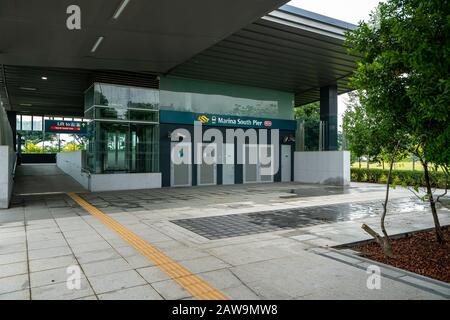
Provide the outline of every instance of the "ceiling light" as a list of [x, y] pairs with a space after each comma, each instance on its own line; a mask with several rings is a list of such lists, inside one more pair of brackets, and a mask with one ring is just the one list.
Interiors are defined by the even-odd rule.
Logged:
[[21, 90], [31, 91], [35, 91], [38, 89], [31, 87], [20, 87]]
[[113, 19], [118, 19], [122, 12], [128, 4], [130, 0], [123, 0], [120, 5], [117, 9], [113, 16]]
[[25, 103], [20, 103], [20, 106], [29, 107], [33, 106], [31, 105], [33, 104]]
[[42, 76], [41, 78], [42, 80], [46, 80], [49, 79], [45, 76]]
[[100, 36], [95, 43], [91, 50], [92, 53], [94, 53], [97, 49], [99, 45], [100, 45], [104, 38], [103, 36]]

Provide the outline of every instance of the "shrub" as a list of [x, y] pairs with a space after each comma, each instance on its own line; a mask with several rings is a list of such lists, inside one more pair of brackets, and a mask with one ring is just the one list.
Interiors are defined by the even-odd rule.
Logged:
[[[378, 169], [356, 168], [351, 168], [351, 181], [358, 182], [381, 183], [386, 183], [389, 170]], [[425, 182], [424, 175], [422, 171], [413, 171], [397, 170], [393, 170], [391, 174], [391, 181], [397, 185], [401, 185], [416, 186], [425, 187]], [[430, 180], [432, 187], [437, 188], [445, 188], [446, 178], [445, 173], [436, 171], [430, 171]]]

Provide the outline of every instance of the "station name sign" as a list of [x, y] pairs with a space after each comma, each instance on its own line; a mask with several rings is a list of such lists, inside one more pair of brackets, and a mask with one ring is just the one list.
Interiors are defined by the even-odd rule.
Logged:
[[46, 133], [53, 133], [72, 134], [87, 135], [87, 123], [85, 122], [76, 121], [54, 120], [45, 120], [44, 127]]
[[193, 125], [195, 121], [199, 121], [206, 126], [217, 126], [234, 127], [249, 128], [272, 129], [296, 130], [296, 123], [294, 120], [274, 119], [241, 116], [200, 113], [182, 112], [177, 111], [161, 110], [160, 113], [160, 123], [166, 123], [189, 124]]

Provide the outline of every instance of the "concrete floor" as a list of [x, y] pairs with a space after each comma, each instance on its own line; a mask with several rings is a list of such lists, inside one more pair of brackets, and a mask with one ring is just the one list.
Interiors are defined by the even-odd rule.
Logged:
[[55, 164], [23, 164], [16, 167], [16, 172], [14, 180], [14, 184], [13, 193], [16, 195], [27, 195], [47, 193], [85, 192], [86, 190], [76, 181], [71, 177], [62, 172]]
[[[231, 299], [450, 299], [450, 286], [445, 284], [381, 265], [381, 289], [369, 289], [367, 267], [372, 264], [346, 250], [337, 250], [332, 247], [369, 238], [360, 228], [363, 222], [376, 228], [379, 223], [378, 213], [360, 215], [361, 208], [375, 206], [383, 200], [384, 186], [353, 184], [353, 189], [341, 190], [291, 183], [267, 184], [182, 188], [169, 188], [120, 192], [87, 193], [79, 194], [87, 201], [197, 276], [216, 288]], [[87, 212], [65, 194], [41, 194], [15, 197], [12, 208], [0, 211], [0, 299], [193, 299], [191, 294], [102, 222]], [[285, 210], [301, 209], [302, 214], [313, 216], [327, 211], [336, 204], [345, 205], [346, 220], [328, 220], [312, 225], [298, 225], [284, 229], [211, 240], [176, 224], [176, 220], [234, 215]], [[401, 187], [392, 191], [393, 204], [387, 218], [387, 230], [392, 234], [432, 227], [432, 218], [426, 207], [413, 201], [410, 192]], [[68, 266], [79, 266], [81, 270], [81, 288], [67, 289]], [[450, 224], [450, 210], [441, 207], [439, 212], [442, 225]]]

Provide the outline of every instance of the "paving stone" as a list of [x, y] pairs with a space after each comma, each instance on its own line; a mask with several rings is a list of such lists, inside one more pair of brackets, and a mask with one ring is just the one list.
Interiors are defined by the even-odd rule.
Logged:
[[86, 280], [82, 280], [80, 289], [68, 289], [66, 282], [57, 283], [39, 287], [31, 288], [31, 294], [33, 300], [71, 300], [75, 299], [94, 295], [93, 291]]
[[99, 300], [162, 300], [162, 297], [149, 285], [144, 285], [142, 286], [132, 287], [111, 292], [99, 295]]
[[26, 262], [24, 261], [25, 262], [20, 262], [2, 265], [0, 265], [0, 278], [8, 277], [10, 276], [22, 274], [27, 274], [28, 272], [28, 267]]
[[303, 241], [307, 240], [316, 239], [317, 237], [316, 235], [308, 234], [302, 234], [304, 235], [300, 235], [291, 237], [289, 238], [294, 239], [298, 241]]
[[193, 260], [190, 260], [180, 261], [180, 265], [181, 264], [190, 271], [195, 274], [198, 273], [202, 273], [215, 270], [223, 269], [229, 267], [230, 267], [230, 265], [215, 257], [211, 256], [206, 256], [208, 257], [204, 257]]
[[29, 289], [25, 289], [27, 290], [22, 290], [8, 293], [2, 294], [0, 294], [0, 300], [29, 300], [30, 298], [30, 293]]
[[89, 296], [83, 297], [75, 299], [76, 300], [98, 300], [98, 299], [95, 295], [91, 295]]
[[105, 260], [87, 263], [82, 265], [83, 270], [87, 276], [92, 276], [113, 273], [121, 271], [130, 270], [131, 266], [127, 262], [127, 261], [122, 258], [117, 259]]
[[94, 290], [97, 294], [106, 293], [106, 292], [115, 291], [122, 289], [146, 284], [145, 280], [134, 270], [129, 270], [105, 275], [101, 275], [90, 277], [88, 277]]
[[149, 267], [141, 268], [136, 270], [146, 281], [152, 284], [152, 283], [167, 280], [171, 278], [158, 267], [156, 266], [151, 266]]
[[169, 300], [177, 300], [191, 297], [191, 294], [183, 288], [173, 280], [165, 280], [167, 281], [163, 281], [157, 282], [152, 284], [152, 286], [164, 299]]
[[57, 247], [53, 248], [37, 249], [33, 250], [29, 250], [28, 254], [30, 260], [41, 259], [56, 257], [61, 256], [73, 254], [72, 253], [70, 249], [67, 245], [65, 246]]
[[356, 257], [349, 257], [349, 256], [338, 253], [338, 252], [331, 251], [325, 254], [328, 258], [329, 257], [344, 261], [351, 264], [359, 264], [363, 261], [360, 260]]
[[64, 239], [56, 239], [54, 240], [50, 240], [32, 241], [28, 241], [28, 246], [29, 250], [44, 249], [58, 247], [63, 247], [68, 245]]
[[[35, 272], [30, 273], [31, 288], [37, 287], [44, 286], [56, 283], [64, 282], [65, 283], [68, 279], [71, 274], [68, 272], [67, 267], [61, 267], [63, 268], [58, 268], [46, 270]], [[85, 277], [81, 270], [81, 277], [82, 281], [85, 281]]]
[[26, 274], [24, 275], [17, 275], [4, 278], [0, 278], [0, 294], [18, 291], [25, 289], [29, 287], [28, 275]]
[[0, 257], [0, 265], [14, 263], [24, 261], [28, 260], [27, 259], [27, 252], [25, 251], [21, 251], [23, 252], [18, 252], [5, 254], [1, 254]]
[[75, 255], [80, 263], [87, 263], [97, 261], [108, 260], [121, 257], [114, 249], [110, 248], [109, 249], [103, 250], [88, 251], [88, 252], [75, 253]]
[[401, 278], [401, 279], [410, 283], [413, 283], [421, 286], [438, 292], [445, 295], [446, 295], [448, 299], [450, 296], [450, 285], [448, 284], [443, 283], [439, 285], [433, 281], [434, 280], [429, 281], [425, 279], [418, 278], [407, 275], [402, 277]]
[[224, 294], [228, 297], [233, 300], [257, 300], [261, 299], [257, 294], [250, 290], [247, 286], [241, 285], [240, 286], [232, 287], [223, 289], [222, 292]]
[[107, 242], [103, 240], [103, 241], [91, 243], [84, 243], [72, 245], [70, 246], [74, 253], [77, 254], [93, 251], [110, 249], [112, 248]]
[[198, 274], [198, 276], [215, 287], [216, 288], [221, 290], [226, 288], [242, 286], [242, 282], [228, 269], [223, 269], [221, 270], [217, 270]]
[[136, 255], [128, 256], [124, 258], [133, 269], [143, 268], [153, 266], [154, 264], [146, 257], [140, 254], [134, 254]]
[[4, 243], [0, 240], [1, 245], [0, 246], [0, 256], [4, 254], [9, 254], [26, 251], [27, 249], [26, 242], [24, 241], [19, 243], [11, 244]]
[[376, 265], [380, 267], [381, 273], [382, 276], [386, 275], [391, 277], [398, 278], [405, 275], [405, 274], [403, 271], [399, 270], [397, 271], [394, 269], [389, 268], [381, 266], [380, 264], [367, 262], [362, 262], [357, 265], [366, 269], [370, 266]]
[[77, 264], [77, 262], [74, 256], [72, 255], [64, 255], [66, 256], [61, 256], [41, 259], [33, 260], [32, 259], [29, 263], [29, 267], [31, 272], [36, 272], [41, 271], [58, 268], [65, 267], [66, 267]]

